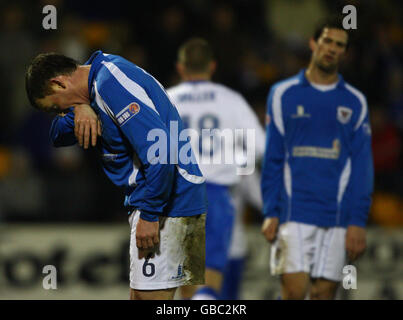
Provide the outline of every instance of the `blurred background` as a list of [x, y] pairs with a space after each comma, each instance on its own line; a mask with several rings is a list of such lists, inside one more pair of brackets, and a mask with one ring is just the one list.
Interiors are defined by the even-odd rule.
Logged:
[[[177, 48], [191, 36], [200, 36], [211, 42], [219, 65], [214, 79], [242, 93], [257, 113], [263, 126], [267, 93], [274, 82], [294, 74], [307, 65], [310, 57], [308, 41], [317, 22], [329, 14], [341, 14], [343, 6], [351, 4], [357, 7], [358, 24], [341, 71], [346, 81], [358, 88], [367, 96], [372, 124], [375, 171], [375, 189], [369, 222], [368, 249], [364, 257], [356, 264], [358, 271], [358, 290], [341, 290], [340, 299], [403, 299], [403, 2], [398, 0], [337, 1], [333, 0], [239, 0], [127, 1], [117, 0], [105, 2], [81, 1], [15, 1], [0, 0], [0, 94], [1, 98], [0, 117], [0, 299], [128, 299], [128, 244], [129, 230], [122, 191], [116, 188], [105, 176], [93, 150], [84, 151], [77, 147], [54, 149], [49, 143], [48, 132], [52, 119], [49, 115], [37, 112], [29, 105], [24, 88], [24, 72], [31, 58], [42, 52], [57, 51], [83, 62], [97, 49], [123, 56], [153, 74], [166, 88], [180, 82], [175, 70]], [[279, 295], [278, 280], [269, 275], [269, 246], [260, 234], [261, 212], [248, 206], [243, 215], [249, 247], [246, 268], [241, 288], [241, 299], [273, 299]], [[58, 268], [58, 290], [43, 290], [42, 285], [42, 267], [51, 263]], [[50, 3], [57, 8], [57, 30], [44, 30], [42, 8]]]

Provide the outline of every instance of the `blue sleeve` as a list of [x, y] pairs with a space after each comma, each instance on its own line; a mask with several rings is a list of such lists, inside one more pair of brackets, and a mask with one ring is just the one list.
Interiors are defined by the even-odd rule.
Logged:
[[50, 130], [49, 137], [54, 147], [58, 147], [69, 146], [76, 144], [77, 142], [76, 138], [74, 134], [74, 113], [71, 108], [70, 110], [66, 115], [62, 116], [57, 115], [53, 120]]
[[[144, 101], [150, 104], [150, 100], [155, 103], [159, 101], [148, 94], [149, 100], [145, 99], [143, 91], [127, 84], [131, 79], [123, 81], [110, 77], [99, 90], [99, 94], [105, 102], [107, 106], [112, 112], [115, 123], [130, 143], [141, 162], [145, 174], [146, 186], [146, 190], [144, 194], [142, 205], [138, 208], [141, 212], [140, 217], [145, 220], [152, 221], [157, 221], [159, 216], [163, 211], [168, 202], [174, 183], [175, 163], [170, 163], [170, 138], [168, 129], [152, 106], [147, 105]], [[158, 90], [164, 91], [157, 84]], [[151, 136], [154, 132], [155, 136]]]
[[266, 135], [265, 152], [263, 160], [262, 175], [261, 185], [263, 201], [263, 213], [265, 217], [279, 217], [279, 214], [281, 190], [283, 190], [283, 175], [285, 155], [284, 143], [284, 139], [273, 120], [272, 99], [273, 101], [273, 88], [269, 95], [267, 103], [266, 128]]
[[353, 225], [365, 227], [367, 221], [371, 203], [371, 198], [373, 190], [373, 184], [374, 174], [372, 153], [371, 144], [371, 131], [368, 114], [367, 116], [359, 128], [355, 132], [353, 138], [352, 146], [351, 197], [350, 211], [348, 225]]

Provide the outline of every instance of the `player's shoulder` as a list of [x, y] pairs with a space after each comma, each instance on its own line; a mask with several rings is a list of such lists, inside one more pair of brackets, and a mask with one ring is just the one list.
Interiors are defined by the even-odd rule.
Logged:
[[302, 84], [302, 78], [301, 80], [303, 70], [302, 72], [301, 70], [300, 72], [294, 75], [276, 82], [271, 86], [269, 94], [274, 95], [281, 96], [287, 93], [288, 93], [292, 92], [289, 89], [303, 85]]
[[241, 93], [223, 84], [215, 82], [210, 82], [209, 85], [210, 86], [212, 90], [214, 90], [217, 96], [222, 101], [226, 101], [230, 103], [245, 105], [246, 104], [247, 105], [246, 99], [244, 97]]
[[344, 93], [348, 96], [354, 101], [361, 107], [366, 108], [367, 106], [367, 100], [365, 94], [355, 87], [349, 83], [343, 80], [342, 86], [341, 87]]
[[343, 94], [344, 95], [343, 100], [347, 102], [349, 107], [355, 112], [356, 122], [355, 128], [357, 129], [364, 121], [368, 115], [369, 111], [366, 97], [360, 90], [348, 83], [342, 80], [342, 85], [340, 86]]
[[177, 96], [177, 95], [182, 93], [186, 91], [187, 89], [183, 82], [178, 84], [170, 87], [169, 86], [166, 90], [169, 95], [173, 97]]
[[117, 80], [129, 78], [134, 79], [143, 80], [152, 77], [146, 71], [137, 65], [133, 62], [126, 59], [121, 56], [112, 54], [104, 54], [104, 58], [102, 62], [101, 61], [102, 67], [97, 71], [100, 75], [105, 77], [105, 79], [117, 79]]
[[242, 97], [241, 93], [240, 93], [233, 89], [221, 83], [213, 82], [213, 81], [208, 84], [212, 89], [213, 89], [221, 93], [222, 94], [230, 96], [239, 98]]

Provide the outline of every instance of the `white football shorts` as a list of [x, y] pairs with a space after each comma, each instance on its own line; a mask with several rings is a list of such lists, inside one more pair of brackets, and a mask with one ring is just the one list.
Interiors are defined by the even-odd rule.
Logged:
[[288, 222], [280, 225], [278, 232], [277, 238], [271, 248], [270, 266], [272, 275], [278, 275], [286, 273], [291, 273], [304, 272], [310, 274], [311, 278], [323, 278], [338, 282], [342, 280], [342, 270], [347, 261], [346, 257], [345, 241], [346, 229], [341, 227], [332, 227], [328, 228], [296, 222]]
[[136, 210], [129, 217], [129, 223], [131, 227], [130, 246], [130, 288], [138, 290], [159, 290], [178, 287], [184, 285], [196, 285], [204, 283], [205, 261], [205, 222], [206, 214], [186, 217], [159, 217], [160, 237], [160, 241], [159, 245], [151, 250], [147, 250], [145, 257], [139, 259], [139, 250], [136, 245], [136, 228], [140, 215], [140, 211]]

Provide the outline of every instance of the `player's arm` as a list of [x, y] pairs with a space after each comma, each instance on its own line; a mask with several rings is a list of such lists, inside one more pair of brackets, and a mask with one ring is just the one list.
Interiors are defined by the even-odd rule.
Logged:
[[371, 144], [371, 132], [368, 113], [362, 122], [355, 130], [353, 137], [352, 147], [351, 172], [351, 201], [346, 239], [346, 247], [350, 260], [354, 260], [365, 251], [366, 244], [366, 237], [365, 228], [367, 221], [371, 203], [371, 197], [373, 190], [373, 184], [374, 174]]
[[[152, 105], [149, 98], [139, 84], [128, 78], [123, 81], [120, 79], [112, 77], [98, 90], [107, 107], [113, 114], [113, 120], [130, 143], [142, 163], [142, 168], [145, 172], [146, 186], [146, 190], [143, 197], [144, 201], [140, 209], [141, 213], [140, 217], [145, 220], [152, 221], [158, 221], [158, 216], [163, 212], [171, 193], [175, 168], [175, 164], [169, 163], [170, 157], [169, 151], [170, 143], [170, 135], [167, 128]], [[161, 141], [151, 137], [154, 134], [159, 137], [161, 136]], [[156, 150], [156, 142], [160, 142], [158, 150]]]
[[60, 115], [56, 115], [52, 122], [51, 129], [50, 127], [49, 137], [54, 147], [58, 147], [69, 146], [76, 144], [77, 140], [74, 133], [74, 115], [73, 108], [71, 108], [65, 113]]
[[237, 128], [255, 129], [255, 148], [256, 158], [259, 159], [263, 158], [265, 147], [265, 133], [259, 121], [257, 116], [250, 105], [248, 103], [243, 97], [241, 97], [240, 106], [240, 112], [236, 115], [238, 115], [238, 123]]
[[[150, 99], [141, 87], [132, 80], [126, 77], [125, 81], [113, 75], [104, 85], [99, 88], [99, 93], [116, 124], [127, 139], [141, 162], [145, 175], [146, 185], [142, 203], [140, 207], [140, 218], [136, 233], [137, 244], [139, 248], [148, 248], [159, 242], [158, 233], [158, 221], [159, 217], [168, 203], [173, 185], [175, 165], [170, 163], [170, 134], [158, 114], [150, 104]], [[157, 139], [153, 138], [152, 134], [157, 135]], [[156, 143], [159, 143], [160, 148], [156, 148]]]
[[93, 109], [88, 105], [82, 104], [80, 105], [75, 105], [74, 110], [74, 132], [80, 146], [87, 150], [90, 142], [90, 140], [93, 147], [95, 147], [97, 139], [97, 136], [101, 136], [102, 132], [101, 127], [101, 123]]
[[55, 147], [70, 146], [76, 144], [77, 142], [86, 149], [88, 148], [90, 138], [93, 146], [97, 145], [96, 144], [97, 135], [101, 135], [101, 126], [97, 116], [90, 106], [86, 105], [78, 105], [80, 106], [73, 107], [67, 110], [67, 112], [56, 116], [53, 120], [50, 132], [50, 139]]
[[279, 209], [280, 193], [283, 188], [283, 173], [285, 156], [284, 143], [284, 139], [282, 134], [279, 130], [278, 123], [274, 122], [273, 109], [273, 88], [269, 95], [267, 105], [266, 128], [266, 137], [265, 152], [263, 160], [261, 186], [263, 202], [263, 212], [265, 219], [262, 228], [262, 232], [268, 241], [273, 241], [276, 236], [279, 220]]

